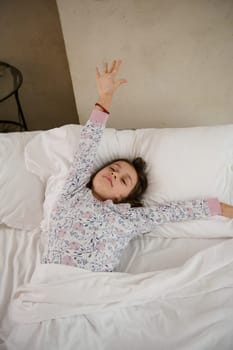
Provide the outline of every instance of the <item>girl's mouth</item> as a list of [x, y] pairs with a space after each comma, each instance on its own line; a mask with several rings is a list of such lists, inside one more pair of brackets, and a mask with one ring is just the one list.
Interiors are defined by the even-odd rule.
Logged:
[[104, 176], [104, 178], [106, 178], [109, 182], [111, 185], [112, 186], [113, 186], [112, 181], [112, 179], [108, 176]]

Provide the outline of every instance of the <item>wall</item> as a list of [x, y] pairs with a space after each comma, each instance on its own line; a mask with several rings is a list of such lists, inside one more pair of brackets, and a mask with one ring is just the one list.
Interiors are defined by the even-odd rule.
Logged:
[[[70, 75], [57, 8], [56, 0], [43, 0], [37, 1], [23, 0], [19, 1], [15, 0], [8, 0], [6, 1], [1, 1], [0, 12], [0, 29], [1, 37], [0, 60], [10, 63], [20, 69], [23, 74], [24, 80], [23, 84], [19, 91], [22, 105], [29, 129], [34, 130], [47, 129], [70, 123], [77, 123], [78, 119]], [[18, 119], [15, 105], [13, 98], [0, 104], [0, 119]]]
[[179, 127], [233, 123], [233, 0], [87, 0], [83, 1], [69, 0], [57, 0], [74, 89], [75, 98], [79, 113], [81, 124], [86, 121], [96, 99], [95, 76], [95, 65], [101, 66], [105, 60], [111, 61], [115, 58], [121, 58], [123, 62], [120, 76], [128, 79], [128, 85], [121, 88], [115, 96], [110, 120], [108, 126], [120, 128], [153, 127]]

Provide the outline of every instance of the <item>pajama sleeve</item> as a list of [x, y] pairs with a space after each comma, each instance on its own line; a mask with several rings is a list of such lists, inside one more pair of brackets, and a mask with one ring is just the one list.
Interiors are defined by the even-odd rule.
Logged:
[[130, 213], [131, 217], [135, 224], [135, 234], [141, 234], [147, 232], [153, 229], [158, 225], [164, 224], [170, 222], [174, 222], [194, 220], [209, 217], [215, 215], [221, 215], [221, 209], [220, 204], [218, 200], [214, 198], [208, 199], [202, 199], [186, 201], [176, 201], [162, 204], [158, 203], [155, 206], [147, 207], [132, 208]]
[[87, 184], [89, 180], [92, 173], [94, 162], [98, 147], [100, 143], [101, 139], [108, 116], [108, 114], [98, 110], [93, 110], [93, 111], [88, 121], [81, 131], [79, 147], [75, 154], [70, 168], [63, 187], [61, 195], [66, 197], [72, 195], [73, 192], [78, 190], [82, 186]]

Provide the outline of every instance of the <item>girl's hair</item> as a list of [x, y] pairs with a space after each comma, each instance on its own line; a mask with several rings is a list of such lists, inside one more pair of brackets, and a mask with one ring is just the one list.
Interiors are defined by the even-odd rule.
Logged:
[[93, 180], [97, 173], [103, 169], [104, 168], [113, 163], [118, 161], [122, 161], [126, 162], [132, 166], [136, 171], [138, 180], [135, 186], [128, 196], [119, 202], [117, 203], [128, 203], [133, 207], [142, 207], [143, 205], [142, 200], [142, 196], [146, 190], [148, 185], [148, 183], [146, 171], [146, 165], [145, 161], [140, 157], [138, 157], [131, 161], [128, 159], [121, 158], [119, 159], [115, 159], [109, 162], [108, 162], [99, 169], [93, 174], [92, 175], [89, 181], [86, 186], [91, 189]]

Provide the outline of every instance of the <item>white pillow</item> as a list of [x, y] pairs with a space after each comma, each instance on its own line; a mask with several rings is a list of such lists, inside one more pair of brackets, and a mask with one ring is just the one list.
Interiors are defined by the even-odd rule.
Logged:
[[[144, 199], [147, 205], [151, 204], [155, 201], [162, 202], [176, 200], [184, 200], [209, 197], [215, 197], [226, 203], [233, 204], [233, 125], [225, 125], [221, 126], [165, 129], [151, 129], [125, 130], [105, 129], [104, 135], [100, 145], [96, 159], [96, 168], [112, 158], [123, 157], [133, 158], [138, 155], [144, 158], [148, 165], [149, 187]], [[51, 209], [52, 204], [59, 192], [64, 180], [75, 151], [78, 146], [80, 132], [82, 127], [77, 125], [68, 125], [39, 134], [26, 147], [25, 156], [28, 169], [38, 175], [42, 181], [47, 182], [44, 207], [45, 223]], [[169, 223], [159, 227], [151, 233], [156, 236], [173, 237], [232, 237], [233, 229], [233, 221], [220, 216], [216, 216], [204, 220], [176, 223]]]
[[[25, 149], [25, 161], [27, 169], [39, 177], [42, 182], [46, 185], [45, 196], [45, 200], [43, 204], [44, 219], [42, 223], [42, 227], [47, 224], [53, 204], [57, 197], [65, 179], [70, 165], [72, 161], [74, 154], [78, 147], [80, 134], [82, 126], [78, 125], [65, 125], [65, 126], [44, 132], [39, 135], [29, 143]], [[117, 157], [128, 157], [129, 152], [133, 147], [134, 136], [135, 132], [126, 130], [120, 131], [108, 128], [110, 129], [105, 129], [104, 135], [96, 159], [96, 169], [101, 166], [104, 162]], [[112, 146], [105, 146], [109, 144]]]
[[[146, 195], [146, 204], [152, 204], [154, 200], [160, 202], [203, 198], [216, 197], [221, 201], [233, 205], [233, 125], [205, 127], [154, 129], [136, 130], [134, 149], [135, 154], [140, 153], [147, 162], [149, 166], [149, 189]], [[216, 216], [204, 220], [176, 223], [170, 223], [160, 226], [156, 230], [156, 235], [167, 237], [200, 237], [204, 238], [233, 237], [233, 221], [221, 216]]]
[[1, 200], [0, 211], [0, 222], [12, 227], [23, 229], [31, 229], [39, 225], [43, 216], [43, 209], [42, 204], [44, 200], [44, 191], [45, 185], [40, 181], [38, 177], [33, 174], [26, 169], [24, 159], [24, 149], [27, 143], [40, 133], [38, 132], [26, 132], [20, 133], [0, 134], [0, 160], [1, 164], [0, 175], [0, 196]]

